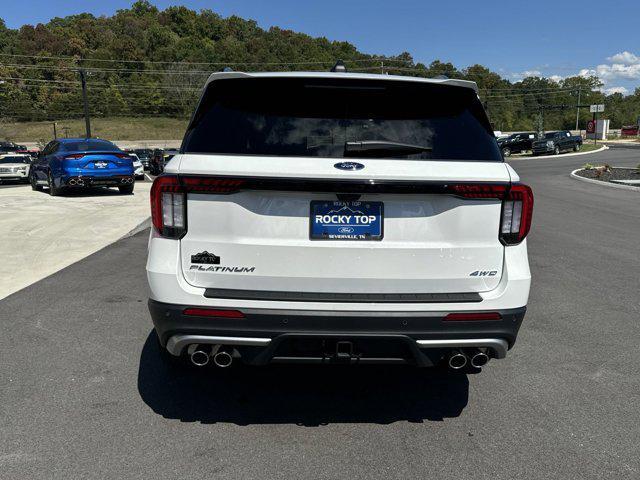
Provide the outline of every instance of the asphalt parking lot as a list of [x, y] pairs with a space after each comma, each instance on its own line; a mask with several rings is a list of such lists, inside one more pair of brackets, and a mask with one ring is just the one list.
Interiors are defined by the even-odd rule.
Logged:
[[634, 192], [583, 183], [569, 177], [569, 172], [587, 162], [627, 166], [640, 164], [640, 149], [615, 149], [587, 156], [512, 161], [514, 167], [535, 192], [534, 224], [528, 241], [533, 283], [528, 312], [516, 345], [506, 360], [491, 362], [480, 375], [463, 375], [398, 367], [326, 368], [295, 366], [229, 371], [175, 371], [160, 361], [146, 307], [146, 232], [120, 241], [0, 301], [2, 371], [0, 379], [0, 477], [5, 478], [296, 478], [492, 478], [636, 479], [640, 477], [640, 348], [640, 298], [640, 196]]

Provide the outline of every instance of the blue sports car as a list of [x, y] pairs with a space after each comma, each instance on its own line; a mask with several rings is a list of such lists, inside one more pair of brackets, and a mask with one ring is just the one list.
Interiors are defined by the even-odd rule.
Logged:
[[33, 190], [40, 190], [44, 187], [48, 187], [49, 194], [53, 196], [59, 195], [67, 189], [73, 189], [89, 187], [118, 187], [121, 193], [128, 194], [133, 193], [135, 180], [133, 162], [131, 157], [111, 142], [102, 139], [84, 138], [66, 138], [53, 140], [43, 149], [38, 158], [31, 166], [29, 179]]

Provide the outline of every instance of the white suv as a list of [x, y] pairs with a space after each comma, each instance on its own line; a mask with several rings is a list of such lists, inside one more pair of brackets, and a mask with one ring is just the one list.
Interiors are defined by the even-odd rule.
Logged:
[[223, 72], [210, 76], [179, 151], [154, 182], [151, 193], [152, 221], [147, 268], [150, 291], [149, 309], [166, 358], [189, 357], [194, 364], [228, 366], [235, 361], [256, 365], [278, 362], [345, 363], [407, 363], [420, 366], [449, 365], [452, 369], [479, 368], [493, 358], [503, 358], [513, 345], [525, 312], [531, 280], [525, 239], [532, 221], [533, 193], [504, 162], [472, 81], [342, 73], [257, 73]]

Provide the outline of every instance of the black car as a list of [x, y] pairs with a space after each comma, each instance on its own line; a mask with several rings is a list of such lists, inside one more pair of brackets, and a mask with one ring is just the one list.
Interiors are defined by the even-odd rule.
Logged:
[[148, 171], [149, 167], [150, 161], [153, 154], [153, 150], [151, 149], [136, 149], [132, 151], [138, 156], [138, 157], [143, 165], [144, 169]]
[[26, 150], [26, 147], [22, 145], [18, 145], [12, 142], [9, 142], [3, 141], [1, 142], [0, 143], [0, 153], [4, 153], [15, 152]]
[[151, 158], [149, 165], [150, 174], [157, 175], [161, 174], [164, 170], [165, 166], [175, 155], [179, 153], [177, 150], [169, 150], [155, 149]]
[[532, 143], [537, 137], [534, 132], [520, 132], [498, 140], [498, 145], [504, 157], [508, 157], [512, 154], [519, 153], [526, 151], [530, 151], [532, 148]]
[[571, 151], [579, 151], [583, 142], [581, 136], [572, 136], [570, 132], [566, 130], [560, 131], [548, 132], [539, 140], [534, 141], [532, 147], [533, 155], [552, 154], [558, 155], [562, 152]]

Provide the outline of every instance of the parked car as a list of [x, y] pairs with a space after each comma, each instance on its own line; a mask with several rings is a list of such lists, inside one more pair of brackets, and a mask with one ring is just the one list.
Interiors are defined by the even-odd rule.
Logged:
[[189, 358], [194, 365], [230, 366], [235, 361], [259, 366], [274, 362], [345, 363], [407, 363], [419, 366], [448, 365], [451, 369], [478, 368], [493, 358], [503, 358], [514, 344], [527, 304], [530, 282], [526, 242], [532, 218], [533, 192], [503, 160], [473, 81], [341, 73], [213, 73], [185, 135], [181, 152], [154, 181], [151, 191], [152, 230], [148, 246], [147, 276], [150, 288], [149, 309], [165, 359]]
[[18, 145], [12, 142], [9, 142], [4, 141], [0, 142], [0, 154], [3, 153], [18, 153], [19, 151], [26, 150], [26, 147], [22, 145]]
[[29, 177], [33, 190], [41, 190], [44, 186], [48, 187], [49, 194], [53, 196], [59, 195], [67, 189], [75, 189], [87, 187], [118, 187], [121, 193], [128, 194], [134, 193], [134, 173], [133, 162], [130, 156], [111, 142], [102, 139], [70, 138], [52, 140], [43, 150], [38, 160], [32, 166]]
[[129, 156], [132, 158], [134, 171], [134, 175], [136, 180], [143, 180], [144, 178], [144, 169], [143, 165], [141, 161], [135, 153], [128, 152]]
[[640, 126], [636, 125], [632, 125], [628, 126], [623, 126], [621, 130], [621, 136], [638, 136], [640, 133]]
[[578, 136], [572, 136], [570, 132], [566, 130], [561, 131], [549, 132], [544, 135], [544, 138], [534, 141], [532, 145], [532, 152], [534, 156], [544, 154], [553, 154], [557, 155], [562, 152], [571, 151], [579, 151], [583, 142], [582, 137]]
[[179, 152], [176, 150], [171, 150], [155, 149], [150, 162], [150, 173], [154, 175], [159, 175], [164, 171], [166, 164]]
[[143, 164], [145, 170], [149, 170], [149, 163], [151, 158], [153, 154], [153, 150], [149, 149], [136, 149], [132, 152], [135, 153]]
[[496, 140], [500, 149], [504, 157], [508, 157], [512, 154], [520, 153], [526, 151], [530, 151], [532, 148], [532, 143], [536, 138], [536, 134], [533, 132], [523, 132], [510, 135], [505, 138]]
[[0, 181], [5, 181], [7, 180], [14, 181], [18, 180], [28, 184], [30, 165], [31, 165], [30, 156], [23, 154], [6, 154], [4, 155], [0, 155]]

